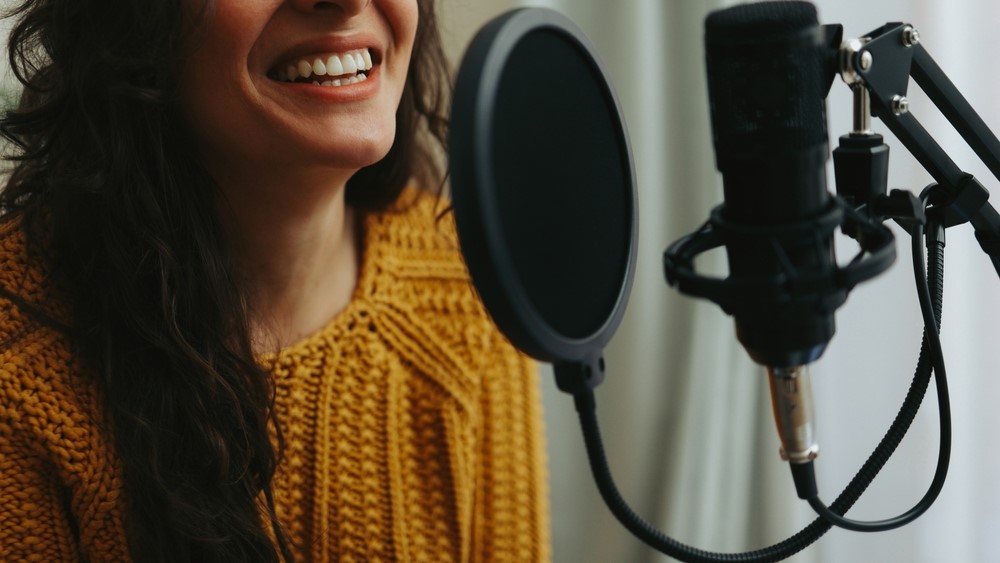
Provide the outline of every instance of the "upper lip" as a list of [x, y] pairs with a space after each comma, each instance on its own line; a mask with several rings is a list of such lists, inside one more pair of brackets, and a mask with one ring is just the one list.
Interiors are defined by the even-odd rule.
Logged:
[[272, 60], [268, 68], [272, 69], [280, 65], [292, 63], [300, 59], [306, 59], [313, 55], [321, 55], [333, 53], [341, 53], [365, 48], [369, 49], [374, 63], [378, 64], [382, 58], [382, 50], [377, 40], [373, 35], [362, 33], [357, 34], [321, 37], [298, 43], [285, 50]]

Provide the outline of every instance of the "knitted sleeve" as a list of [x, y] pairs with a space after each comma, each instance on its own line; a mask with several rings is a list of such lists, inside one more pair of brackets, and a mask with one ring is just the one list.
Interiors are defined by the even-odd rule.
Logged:
[[[58, 408], [59, 376], [67, 371], [54, 341], [34, 323], [21, 305], [38, 301], [42, 294], [39, 282], [44, 276], [29, 265], [23, 233], [15, 221], [0, 222], [0, 561], [23, 561], [68, 562], [77, 560], [76, 534], [68, 516], [69, 497], [60, 483], [59, 469], [49, 444], [68, 445], [59, 438], [75, 431], [73, 420], [66, 416], [66, 410]], [[60, 449], [68, 458], [76, 453], [71, 445]]]
[[15, 353], [6, 350], [0, 356], [0, 561], [41, 561], [55, 563], [85, 561], [126, 561], [127, 551], [121, 515], [119, 477], [111, 449], [91, 416], [94, 395], [70, 384], [63, 349], [50, 339], [42, 338], [22, 347]]
[[485, 358], [481, 402], [483, 424], [476, 467], [475, 542], [474, 561], [509, 562], [542, 562], [551, 561], [546, 458], [537, 365], [516, 351], [497, 333], [489, 357]]
[[[57, 465], [52, 462], [45, 445], [72, 423], [59, 417], [63, 414], [45, 400], [53, 392], [47, 381], [27, 376], [25, 368], [43, 349], [30, 344], [17, 354], [5, 349], [0, 358], [0, 561], [76, 561], [78, 550], [68, 514], [69, 499], [60, 483]], [[0, 333], [8, 333], [9, 322], [0, 326]]]
[[72, 562], [77, 560], [77, 547], [73, 542], [74, 535], [69, 521], [65, 514], [66, 499], [60, 492], [53, 477], [53, 468], [45, 466], [41, 459], [31, 454], [31, 448], [24, 444], [15, 424], [9, 419], [10, 404], [0, 404], [0, 561]]
[[127, 551], [121, 516], [119, 475], [112, 451], [96, 419], [100, 407], [93, 389], [73, 375], [71, 355], [64, 339], [55, 332], [23, 321], [21, 311], [0, 299], [0, 562], [41, 561], [55, 563], [85, 561], [126, 561]]

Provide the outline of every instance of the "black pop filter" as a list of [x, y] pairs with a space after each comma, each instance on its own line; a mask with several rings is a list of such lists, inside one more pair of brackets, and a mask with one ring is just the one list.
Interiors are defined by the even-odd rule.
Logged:
[[637, 232], [635, 179], [631, 151], [618, 102], [593, 51], [580, 30], [565, 17], [549, 9], [525, 8], [503, 14], [485, 25], [470, 44], [457, 75], [451, 117], [449, 159], [453, 204], [461, 246], [474, 283], [495, 322], [516, 347], [537, 359], [555, 363], [596, 361], [623, 317], [634, 271]]

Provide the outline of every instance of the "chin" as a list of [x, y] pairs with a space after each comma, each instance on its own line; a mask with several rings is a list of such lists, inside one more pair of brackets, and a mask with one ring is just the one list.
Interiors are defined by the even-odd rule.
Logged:
[[379, 162], [388, 154], [394, 143], [394, 127], [391, 134], [371, 135], [354, 135], [332, 142], [334, 139], [327, 139], [327, 143], [317, 146], [315, 157], [323, 162], [332, 164], [338, 168], [349, 168], [360, 169]]

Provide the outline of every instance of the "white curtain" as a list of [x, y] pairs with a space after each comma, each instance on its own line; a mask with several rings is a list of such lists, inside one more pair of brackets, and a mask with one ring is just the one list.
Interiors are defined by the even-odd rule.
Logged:
[[[778, 459], [763, 370], [752, 363], [734, 338], [732, 321], [712, 304], [682, 297], [664, 284], [661, 268], [661, 252], [672, 241], [695, 228], [721, 200], [721, 177], [715, 172], [706, 97], [702, 43], [703, 18], [710, 11], [734, 2], [681, 0], [547, 0], [523, 4], [556, 8], [574, 20], [588, 35], [604, 63], [624, 109], [634, 151], [641, 204], [639, 262], [628, 315], [606, 354], [609, 375], [597, 392], [598, 410], [612, 470], [623, 494], [641, 515], [676, 539], [712, 551], [740, 551], [760, 548], [786, 538], [813, 520], [811, 510], [796, 498], [786, 465]], [[950, 478], [937, 504], [918, 521], [902, 529], [882, 534], [861, 534], [834, 530], [790, 561], [802, 563], [860, 562], [997, 562], [1000, 486], [991, 478], [1000, 465], [991, 430], [1000, 426], [1000, 410], [993, 407], [1000, 388], [992, 373], [1000, 361], [1000, 335], [991, 321], [1000, 310], [1000, 281], [976, 243], [968, 226], [949, 229], [943, 337], [952, 390], [954, 441]], [[873, 449], [901, 405], [916, 363], [921, 327], [911, 275], [908, 240], [897, 230], [898, 261], [888, 273], [856, 289], [837, 315], [838, 332], [824, 357], [812, 367], [821, 453], [817, 466], [821, 495], [831, 503]], [[989, 0], [818, 0], [821, 23], [844, 23], [846, 37], [859, 37], [890, 21], [909, 21], [921, 31], [922, 42], [994, 131], [1000, 131], [1000, 114], [992, 105], [1000, 79], [992, 64], [1000, 53], [994, 30], [1000, 7]], [[571, 399], [557, 392], [549, 374], [544, 372], [551, 472], [555, 560], [559, 563], [667, 561], [628, 534], [607, 511], [593, 485]], [[938, 441], [935, 395], [932, 388], [912, 430], [897, 453], [849, 515], [861, 519], [879, 519], [902, 513], [921, 497], [933, 474]], [[911, 110], [958, 163], [992, 189], [997, 183], [914, 85], [910, 85]], [[523, 3], [508, 0], [444, 0], [445, 24], [456, 57], [474, 30], [492, 16]], [[921, 189], [932, 180], [884, 127], [876, 122], [891, 148], [890, 188]], [[851, 93], [838, 79], [828, 100], [831, 149], [850, 128]], [[850, 256], [856, 249], [848, 240], [837, 240], [840, 256]], [[705, 268], [718, 268], [724, 257], [716, 255]]]

